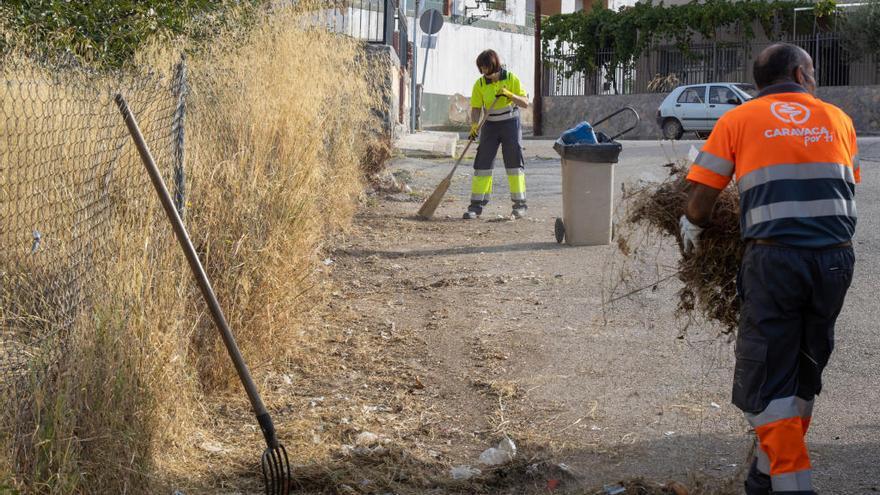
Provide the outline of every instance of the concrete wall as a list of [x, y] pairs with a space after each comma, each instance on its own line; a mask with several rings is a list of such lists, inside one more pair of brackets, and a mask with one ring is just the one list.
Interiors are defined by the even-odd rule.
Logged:
[[474, 62], [481, 51], [490, 48], [499, 53], [503, 64], [520, 79], [526, 92], [532, 97], [534, 85], [534, 37], [529, 35], [451, 23], [447, 22], [438, 34], [437, 48], [428, 51], [427, 72], [424, 72], [424, 49], [419, 49], [418, 74], [420, 83], [425, 74], [421, 123], [423, 128], [447, 126], [466, 121], [468, 102], [462, 118], [456, 118], [461, 112], [461, 103], [469, 99], [473, 85], [480, 75]]
[[[476, 58], [481, 51], [491, 48], [498, 52], [505, 66], [520, 78], [524, 88], [531, 98], [534, 93], [534, 45], [533, 28], [526, 26], [527, 12], [533, 12], [533, 0], [507, 0], [505, 11], [480, 9], [476, 14], [489, 14], [471, 25], [463, 21], [464, 5], [477, 5], [471, 0], [452, 0], [452, 17], [444, 17], [444, 26], [437, 35], [437, 48], [429, 51], [426, 71], [424, 67], [425, 49], [419, 48], [417, 70], [418, 82], [424, 77], [421, 122], [423, 128], [442, 127], [459, 124], [467, 121], [467, 104], [462, 104], [470, 95], [474, 83], [480, 75], [475, 65]], [[572, 12], [577, 8], [578, 0], [558, 0], [560, 12]], [[524, 112], [523, 119], [528, 125], [531, 121], [531, 112]], [[467, 16], [475, 14], [471, 9]]]
[[[479, 10], [472, 10], [477, 4], [472, 0], [452, 0], [451, 5], [451, 11], [453, 15], [461, 16], [465, 16], [465, 5], [471, 7], [468, 12], [468, 15], [479, 14], [488, 14], [479, 22], [486, 21], [515, 25], [524, 26], [526, 22], [526, 13], [529, 7], [528, 3], [533, 0], [506, 0], [505, 10], [489, 9], [483, 5]], [[408, 0], [408, 5], [412, 5], [414, 0]]]
[[473, 85], [480, 75], [475, 64], [477, 56], [485, 49], [493, 49], [499, 53], [503, 64], [520, 78], [526, 91], [533, 95], [534, 53], [534, 37], [529, 35], [451, 23], [447, 22], [438, 34], [437, 48], [428, 51], [427, 72], [425, 72], [425, 49], [420, 47], [418, 55], [418, 79], [420, 83], [424, 75], [424, 93], [450, 95], [460, 94], [469, 96]]
[[407, 71], [400, 66], [398, 57], [393, 47], [384, 45], [370, 44], [366, 47], [366, 61], [371, 68], [370, 72], [375, 75], [370, 81], [374, 90], [380, 97], [381, 102], [375, 112], [380, 115], [385, 125], [385, 131], [395, 136], [408, 131], [409, 119], [409, 96]]
[[[543, 116], [544, 136], [549, 137], [557, 137], [564, 131], [583, 121], [594, 122], [625, 106], [632, 106], [640, 114], [641, 122], [637, 128], [625, 136], [626, 139], [651, 139], [660, 137], [659, 129], [655, 121], [656, 111], [666, 94], [658, 94], [587, 96], [571, 96], [543, 97]], [[627, 114], [612, 119], [607, 126], [600, 126], [598, 130], [609, 131], [623, 130], [618, 124], [628, 126], [631, 116]]]
[[[506, 68], [518, 76], [530, 98], [534, 97], [534, 44], [533, 29], [526, 26], [527, 13], [533, 12], [533, 0], [507, 0], [505, 11], [480, 9], [476, 14], [489, 14], [471, 25], [463, 21], [465, 5], [475, 6], [471, 0], [452, 0], [452, 16], [444, 18], [444, 26], [437, 35], [437, 48], [429, 51], [425, 70], [425, 48], [419, 48], [418, 61], [416, 69], [419, 83], [424, 79], [422, 98], [421, 128], [455, 127], [467, 123], [469, 108], [468, 100], [474, 83], [480, 75], [475, 65], [476, 58], [481, 51], [491, 48], [498, 52]], [[563, 13], [569, 13], [582, 8], [586, 0], [554, 0], [558, 10]], [[530, 126], [532, 121], [531, 111], [524, 111], [523, 116], [524, 125]], [[635, 0], [618, 0], [619, 5], [632, 4]], [[468, 11], [467, 16], [473, 15], [475, 11]]]
[[[465, 96], [461, 94], [451, 95], [423, 94], [421, 103], [422, 111], [421, 123], [423, 129], [450, 129], [464, 130], [469, 123], [470, 116], [470, 95]], [[521, 119], [524, 127], [531, 127], [533, 119], [531, 109], [521, 111]]]
[[[544, 134], [548, 137], [555, 137], [582, 121], [593, 122], [627, 105], [634, 107], [641, 116], [641, 122], [637, 129], [624, 137], [628, 139], [661, 139], [661, 133], [655, 117], [658, 107], [667, 94], [652, 94], [591, 96], [572, 96], [544, 97]], [[880, 86], [849, 86], [845, 87], [820, 87], [818, 91], [819, 98], [840, 107], [852, 118], [857, 131], [861, 134], [880, 134]], [[618, 126], [612, 125], [599, 130], [617, 130]], [[625, 123], [622, 115], [618, 123]]]
[[818, 88], [818, 97], [839, 107], [843, 110], [852, 118], [857, 131], [862, 135], [875, 134], [880, 134], [880, 86], [857, 86], [823, 87]]

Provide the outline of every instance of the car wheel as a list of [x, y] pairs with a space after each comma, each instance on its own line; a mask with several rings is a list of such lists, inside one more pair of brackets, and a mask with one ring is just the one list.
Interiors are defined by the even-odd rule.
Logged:
[[677, 140], [681, 138], [684, 132], [681, 123], [677, 119], [671, 118], [664, 121], [662, 129], [664, 138], [672, 140]]

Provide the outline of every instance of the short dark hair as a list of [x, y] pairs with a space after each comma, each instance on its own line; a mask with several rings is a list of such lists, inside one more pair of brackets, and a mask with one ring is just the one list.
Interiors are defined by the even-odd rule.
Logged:
[[478, 70], [482, 67], [487, 67], [490, 69], [490, 73], [495, 73], [501, 70], [501, 63], [498, 54], [491, 48], [480, 53], [476, 59], [476, 63]]
[[763, 88], [779, 82], [794, 81], [796, 69], [805, 62], [803, 50], [798, 46], [787, 43], [777, 43], [765, 49], [754, 62], [753, 71], [753, 77], [758, 88]]

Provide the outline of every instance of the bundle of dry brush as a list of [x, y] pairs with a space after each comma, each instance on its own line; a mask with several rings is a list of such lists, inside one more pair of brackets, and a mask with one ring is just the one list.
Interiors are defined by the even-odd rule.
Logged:
[[[692, 255], [684, 255], [680, 258], [678, 277], [685, 285], [679, 292], [678, 311], [682, 314], [698, 314], [723, 324], [725, 333], [731, 333], [736, 329], [739, 311], [739, 303], [736, 292], [736, 276], [742, 255], [743, 245], [740, 235], [738, 195], [733, 188], [727, 188], [721, 194], [714, 210], [711, 225], [701, 235], [699, 248]], [[684, 211], [688, 192], [687, 167], [680, 164], [669, 164], [670, 175], [663, 183], [645, 185], [625, 192], [624, 200], [628, 203], [628, 214], [624, 220], [633, 225], [640, 224], [675, 238], [681, 249], [679, 220]], [[625, 237], [618, 237], [618, 244], [623, 254], [630, 255], [630, 249]]]

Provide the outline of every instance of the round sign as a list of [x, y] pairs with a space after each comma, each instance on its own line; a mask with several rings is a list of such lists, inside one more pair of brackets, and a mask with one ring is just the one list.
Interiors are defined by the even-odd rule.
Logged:
[[423, 13], [420, 17], [419, 24], [423, 32], [429, 35], [433, 35], [440, 31], [443, 25], [443, 17], [440, 11], [432, 8], [425, 11]]

